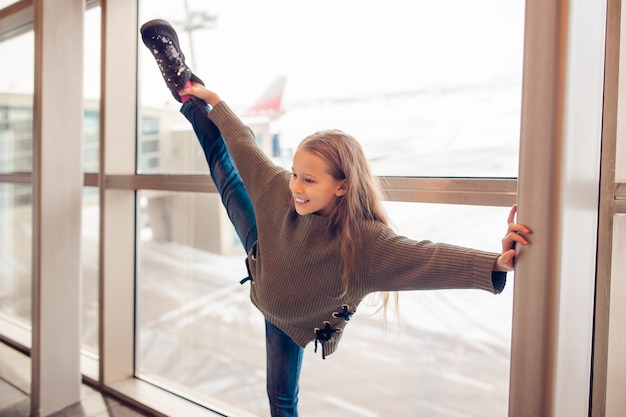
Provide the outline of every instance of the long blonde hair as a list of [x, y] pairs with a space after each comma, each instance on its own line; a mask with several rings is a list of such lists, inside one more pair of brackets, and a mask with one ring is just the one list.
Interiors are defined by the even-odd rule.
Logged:
[[[354, 265], [357, 260], [357, 246], [352, 231], [361, 220], [373, 220], [388, 225], [389, 220], [382, 206], [384, 194], [382, 187], [378, 179], [372, 175], [370, 167], [360, 144], [354, 137], [339, 130], [333, 129], [316, 132], [307, 137], [299, 144], [298, 149], [303, 149], [321, 158], [329, 166], [329, 172], [336, 180], [345, 181], [346, 194], [337, 198], [337, 206], [330, 216], [334, 232], [339, 234], [341, 241], [341, 256], [343, 263], [343, 267], [341, 279], [343, 291], [341, 297], [348, 293], [350, 285], [350, 277], [354, 269]], [[389, 293], [382, 293], [382, 308], [386, 311]]]

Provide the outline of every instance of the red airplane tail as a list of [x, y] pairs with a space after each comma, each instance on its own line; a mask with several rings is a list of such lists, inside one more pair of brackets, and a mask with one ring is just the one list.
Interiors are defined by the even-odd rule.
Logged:
[[281, 76], [274, 80], [274, 81], [270, 86], [261, 96], [256, 103], [242, 114], [243, 117], [270, 116], [269, 117], [275, 118], [283, 114], [284, 110], [282, 107], [282, 97], [286, 81], [286, 76]]

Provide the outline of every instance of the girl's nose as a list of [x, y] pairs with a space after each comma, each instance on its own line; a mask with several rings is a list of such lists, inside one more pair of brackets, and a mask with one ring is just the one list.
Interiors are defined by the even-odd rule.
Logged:
[[299, 179], [292, 179], [291, 184], [291, 191], [294, 193], [299, 193], [303, 190], [302, 189], [301, 183]]

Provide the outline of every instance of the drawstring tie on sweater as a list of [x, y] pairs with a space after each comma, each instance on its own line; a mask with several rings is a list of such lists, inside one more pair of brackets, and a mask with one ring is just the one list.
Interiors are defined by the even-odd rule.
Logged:
[[[323, 321], [323, 328], [316, 328], [314, 329], [316, 337], [315, 340], [315, 352], [317, 352], [318, 341], [321, 345], [322, 349], [322, 358], [325, 359], [326, 357], [326, 343], [332, 341], [334, 338], [334, 334], [341, 332], [341, 328], [332, 328], [330, 321]], [[336, 319], [342, 319], [348, 322], [355, 311], [350, 311], [349, 306], [343, 303], [341, 311], [336, 312], [332, 313], [332, 317]]]
[[324, 328], [320, 329], [321, 328], [315, 328], [316, 339], [315, 340], [315, 347], [314, 352], [317, 352], [318, 340], [322, 347], [322, 358], [325, 359], [326, 355], [325, 347], [326, 343], [334, 339], [334, 334], [341, 332], [341, 329], [335, 328], [331, 326], [330, 322], [324, 320]]

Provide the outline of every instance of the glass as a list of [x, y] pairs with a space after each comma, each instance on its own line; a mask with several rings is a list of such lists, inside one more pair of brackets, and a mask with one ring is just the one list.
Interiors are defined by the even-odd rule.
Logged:
[[83, 82], [85, 110], [83, 128], [83, 159], [84, 171], [90, 173], [97, 173], [99, 169], [99, 135], [100, 77], [101, 31], [101, 7], [94, 7], [89, 9], [85, 12], [84, 53], [84, 61]]
[[265, 403], [263, 367], [264, 359], [264, 331], [263, 320], [248, 300], [248, 289], [237, 282], [247, 275], [244, 263], [245, 255], [217, 195], [172, 192], [142, 191], [138, 193], [139, 202], [138, 229], [136, 374], [169, 387], [196, 393], [196, 397], [211, 402], [210, 398], [219, 397], [220, 401], [247, 407], [252, 404], [262, 407]]
[[99, 314], [99, 267], [99, 219], [100, 213], [98, 188], [85, 188], [83, 192], [82, 223], [81, 257], [82, 273], [82, 348], [95, 355], [99, 353], [98, 344]]
[[[323, 128], [339, 128], [355, 136], [363, 145], [377, 175], [516, 177], [520, 114], [524, 1], [502, 2], [491, 0], [468, 2], [461, 0], [370, 3], [354, 0], [337, 3], [329, 0], [296, 7], [287, 0], [251, 1], [214, 1], [209, 4], [196, 0], [163, 2], [140, 2], [140, 22], [166, 17], [178, 31], [182, 48], [192, 69], [256, 130], [269, 133], [264, 139], [269, 149], [274, 146], [277, 160], [287, 167], [295, 147], [306, 135]], [[190, 128], [182, 116], [177, 114], [178, 104], [168, 91], [152, 56], [140, 42], [140, 101], [143, 111], [172, 112], [173, 121], [159, 123], [159, 159], [139, 168], [162, 173], [195, 172], [195, 165], [171, 163], [177, 159], [186, 160], [196, 155], [197, 147], [177, 148], [171, 131]], [[286, 83], [276, 96], [281, 104], [272, 118], [259, 113], [251, 117], [244, 116], [269, 85], [281, 77], [286, 77]]]
[[[326, 1], [295, 6], [287, 0], [216, 2], [186, 1], [140, 2], [139, 23], [165, 16], [176, 27], [188, 63], [209, 88], [216, 90], [255, 132], [259, 144], [279, 165], [289, 168], [293, 151], [301, 139], [320, 128], [338, 128], [353, 134], [362, 144], [376, 175], [403, 176], [517, 177], [524, 1], [482, 0], [468, 3], [461, 0], [371, 3]], [[236, 283], [246, 275], [238, 243], [216, 195], [140, 191], [136, 374], [210, 406], [213, 398], [257, 416], [268, 414], [265, 380], [263, 318], [250, 304], [247, 290]], [[327, 415], [330, 408], [334, 416], [507, 415], [513, 275], [509, 273], [509, 284], [502, 295], [466, 290], [401, 293], [397, 325], [392, 307], [386, 327], [382, 315], [362, 307], [352, 321], [337, 353], [324, 362], [307, 346], [301, 380], [300, 413], [308, 416]], [[149, 51], [139, 42], [139, 173], [207, 173], [206, 162], [189, 123], [178, 112], [179, 105], [168, 91]], [[499, 252], [509, 208], [387, 202], [386, 207], [399, 233], [418, 240], [429, 239]], [[275, 81], [279, 108], [267, 108], [271, 115], [247, 112]]]
[[[83, 192], [82, 227], [81, 253], [82, 265], [82, 348], [96, 357], [99, 353], [99, 268], [99, 190], [95, 188], [85, 188]], [[101, 7], [92, 7], [85, 12], [85, 28], [84, 49], [85, 53], [84, 70], [84, 100], [85, 104], [83, 128], [83, 168], [86, 173], [95, 173], [99, 172], [100, 128], [100, 91]]]
[[12, 4], [17, 3], [17, 0], [0, 0], [0, 9], [7, 7]]
[[0, 55], [14, 57], [13, 62], [17, 64], [0, 66], [0, 172], [10, 173], [15, 172], [32, 172], [32, 167], [33, 127], [32, 129], [34, 77], [33, 72], [34, 41], [33, 32], [25, 34], [0, 43]]
[[[213, 397], [258, 416], [268, 414], [265, 387], [264, 327], [261, 315], [249, 302], [247, 286], [239, 286], [238, 281], [247, 275], [244, 265], [244, 256], [217, 195], [144, 191], [140, 195], [140, 213], [137, 317], [138, 321], [137, 374], [210, 405]], [[398, 416], [429, 415], [444, 408], [448, 414], [465, 416], [506, 415], [508, 404], [509, 359], [513, 283], [511, 276], [503, 294], [497, 296], [478, 290], [403, 292], [400, 296], [398, 320], [391, 305], [386, 326], [381, 314], [374, 314], [375, 295], [353, 317], [338, 352], [323, 362], [310, 344], [306, 350], [301, 383], [300, 408], [302, 415], [321, 416], [333, 408], [333, 416], [393, 415]], [[497, 251], [506, 226], [507, 208], [386, 202], [385, 206], [398, 233], [417, 239], [426, 239]]]
[[[503, 294], [496, 296], [484, 291], [470, 290], [400, 292], [397, 319], [394, 313], [394, 305], [389, 306], [386, 328], [380, 313], [372, 316], [373, 308], [355, 314], [339, 349], [332, 357], [332, 370], [311, 357], [304, 360], [302, 387], [302, 415], [322, 415], [332, 406], [334, 416], [414, 416], [429, 415], [478, 417], [507, 415], [512, 301], [511, 277]], [[386, 208], [399, 233], [415, 238], [458, 244], [488, 250], [497, 250], [506, 220], [506, 209], [465, 206], [453, 206], [410, 203], [387, 203]], [[332, 381], [327, 377], [332, 371]], [[320, 374], [312, 377], [313, 371]]]
[[[32, 236], [32, 185], [14, 184], [0, 184], [0, 318], [19, 330], [20, 334], [30, 334], [31, 327]], [[30, 32], [0, 43], [0, 55], [12, 57], [13, 65], [0, 65], [0, 173], [27, 173], [32, 171], [33, 125], [34, 35]], [[30, 340], [20, 340], [21, 343], [29, 344]]]
[[30, 330], [31, 324], [32, 239], [32, 207], [31, 202], [32, 192], [31, 185], [0, 184], [0, 317]]

